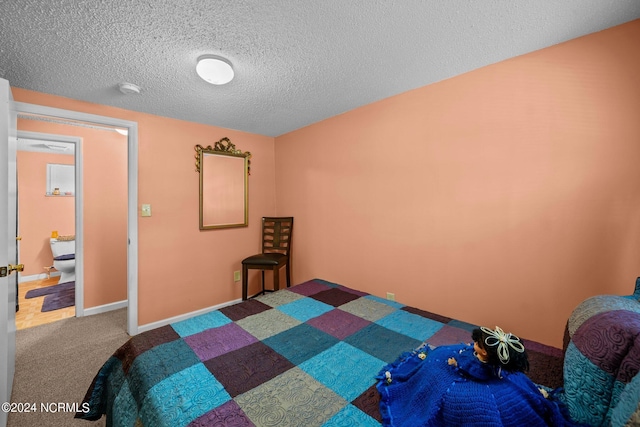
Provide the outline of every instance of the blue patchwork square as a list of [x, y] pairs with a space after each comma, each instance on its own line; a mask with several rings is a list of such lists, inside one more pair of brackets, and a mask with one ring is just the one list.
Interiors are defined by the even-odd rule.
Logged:
[[303, 298], [277, 307], [277, 309], [290, 316], [302, 322], [305, 322], [310, 319], [321, 315], [335, 308], [332, 306], [316, 300], [312, 298]]
[[346, 406], [339, 412], [325, 423], [324, 423], [322, 427], [343, 427], [347, 426], [370, 427], [379, 427], [380, 423], [354, 406], [350, 404]]
[[307, 324], [304, 323], [263, 340], [263, 343], [267, 345], [296, 365], [300, 364], [306, 360], [336, 344], [340, 340]]
[[144, 400], [140, 413], [141, 422], [146, 426], [185, 426], [200, 416], [230, 400], [230, 396], [225, 390], [221, 383], [217, 381], [204, 365], [197, 364], [178, 372], [155, 385], [150, 391], [148, 398]]
[[308, 374], [346, 400], [351, 401], [360, 395], [376, 381], [374, 375], [378, 373], [386, 363], [344, 342], [340, 342], [298, 366]]
[[182, 337], [192, 335], [208, 329], [225, 325], [232, 321], [218, 310], [200, 315], [181, 321], [171, 324], [174, 330]]
[[404, 311], [405, 310], [398, 310], [376, 321], [376, 323], [386, 328], [411, 337], [418, 340], [423, 341], [430, 337], [442, 328], [443, 324], [437, 321]]

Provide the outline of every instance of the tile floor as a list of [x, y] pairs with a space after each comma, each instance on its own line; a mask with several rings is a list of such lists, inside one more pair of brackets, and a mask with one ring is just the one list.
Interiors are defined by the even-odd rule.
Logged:
[[19, 330], [56, 321], [75, 316], [75, 308], [74, 306], [48, 312], [41, 312], [44, 296], [40, 297], [26, 299], [25, 295], [29, 290], [43, 287], [55, 285], [60, 277], [50, 277], [52, 278], [20, 283], [18, 286], [19, 292], [18, 291], [19, 310], [16, 314], [16, 328]]

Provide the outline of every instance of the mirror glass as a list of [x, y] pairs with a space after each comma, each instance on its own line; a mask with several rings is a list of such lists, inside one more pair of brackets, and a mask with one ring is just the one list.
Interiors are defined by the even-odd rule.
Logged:
[[65, 195], [69, 196], [75, 194], [75, 166], [66, 164], [56, 164], [48, 163], [46, 173], [47, 180], [46, 183], [46, 195]]
[[196, 146], [197, 156], [197, 164], [200, 174], [200, 230], [237, 227], [244, 227], [248, 225], [248, 193], [249, 153], [243, 153], [238, 150], [223, 150], [207, 147]]

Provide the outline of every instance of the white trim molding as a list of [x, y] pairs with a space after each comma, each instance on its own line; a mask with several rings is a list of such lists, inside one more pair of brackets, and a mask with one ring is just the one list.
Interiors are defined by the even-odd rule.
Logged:
[[85, 308], [83, 314], [85, 316], [93, 315], [107, 312], [119, 309], [128, 307], [128, 302], [129, 301], [125, 300], [120, 301], [103, 305], [89, 308]]
[[243, 301], [241, 299], [237, 299], [231, 301], [220, 304], [191, 312], [166, 319], [139, 326], [137, 331], [140, 333], [144, 332], [184, 320], [213, 311], [217, 310], [224, 307], [232, 305]]

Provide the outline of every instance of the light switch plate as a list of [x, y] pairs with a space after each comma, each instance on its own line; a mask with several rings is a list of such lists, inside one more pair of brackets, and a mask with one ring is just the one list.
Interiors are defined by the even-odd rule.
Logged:
[[150, 217], [151, 215], [151, 205], [149, 204], [142, 204], [141, 207], [141, 216], [144, 217]]

